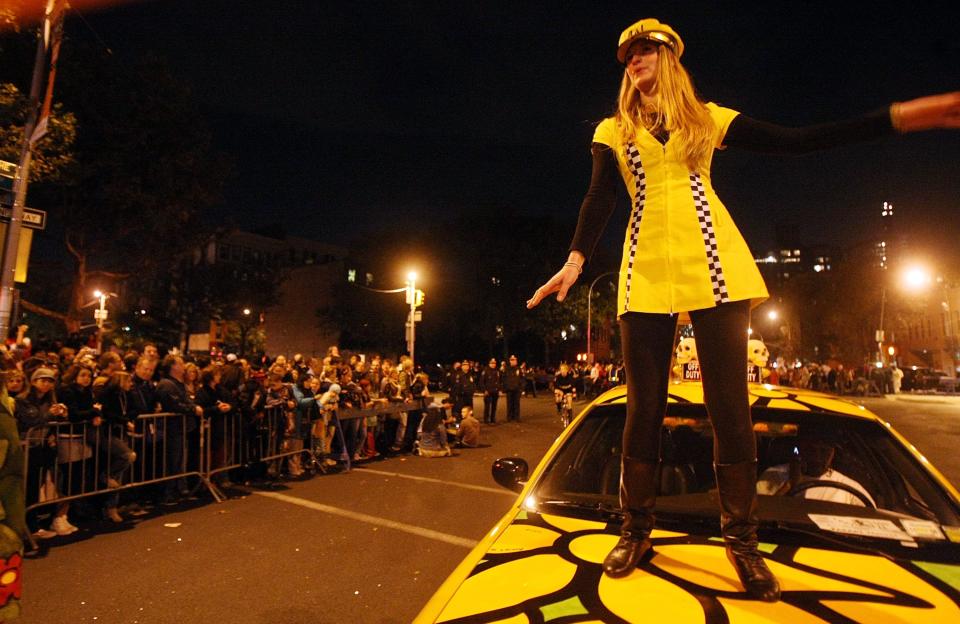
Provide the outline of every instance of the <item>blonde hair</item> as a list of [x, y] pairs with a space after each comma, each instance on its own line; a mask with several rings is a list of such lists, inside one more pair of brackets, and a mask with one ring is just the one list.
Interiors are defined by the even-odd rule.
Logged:
[[669, 132], [681, 158], [691, 171], [698, 171], [708, 163], [714, 146], [715, 125], [704, 103], [698, 97], [689, 74], [669, 46], [659, 46], [656, 83], [655, 103], [642, 106], [640, 93], [634, 86], [625, 69], [621, 84], [615, 117], [621, 145], [633, 140], [641, 127], [650, 130], [661, 128]]

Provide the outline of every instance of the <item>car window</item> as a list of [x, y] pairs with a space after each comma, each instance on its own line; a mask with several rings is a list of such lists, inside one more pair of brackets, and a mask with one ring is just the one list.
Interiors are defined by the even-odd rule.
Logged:
[[[875, 507], [888, 515], [933, 520], [945, 525], [960, 525], [960, 512], [920, 464], [880, 423], [836, 414], [781, 410], [753, 407], [752, 414], [758, 450], [758, 485], [762, 515], [776, 517], [779, 506], [796, 508], [794, 500], [811, 505], [833, 504], [848, 507]], [[584, 417], [544, 471], [534, 493], [540, 499], [592, 502], [617, 508], [618, 502], [622, 434], [625, 417], [624, 403], [597, 406]], [[661, 502], [669, 502], [672, 497], [701, 509], [715, 509], [715, 504], [707, 505], [708, 494], [716, 488], [713, 467], [713, 432], [702, 405], [670, 403], [661, 433], [661, 467], [658, 486]]]

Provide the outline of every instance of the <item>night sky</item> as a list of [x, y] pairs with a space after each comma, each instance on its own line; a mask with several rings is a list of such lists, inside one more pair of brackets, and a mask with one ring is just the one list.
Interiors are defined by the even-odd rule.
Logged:
[[[117, 55], [135, 56], [151, 50], [167, 58], [174, 73], [188, 83], [215, 133], [218, 148], [236, 155], [238, 176], [231, 182], [222, 215], [249, 229], [271, 223], [326, 241], [344, 243], [386, 226], [447, 217], [459, 211], [516, 212], [533, 215], [552, 214], [569, 223], [571, 235], [590, 169], [589, 145], [595, 123], [611, 113], [622, 70], [613, 56], [620, 31], [635, 20], [653, 15], [676, 28], [687, 44], [683, 60], [703, 97], [764, 120], [796, 126], [854, 116], [902, 99], [960, 88], [960, 48], [957, 3], [794, 3], [648, 2], [644, 3], [336, 2], [155, 0], [84, 14], [91, 28]], [[774, 157], [730, 150], [714, 160], [714, 184], [757, 255], [772, 247], [777, 224], [803, 243], [850, 244], [871, 237], [883, 201], [893, 202], [901, 229], [917, 251], [955, 266], [960, 202], [960, 132], [930, 132], [800, 157]], [[612, 220], [607, 239], [619, 247], [626, 214]], [[92, 30], [74, 17], [69, 30], [73, 37], [94, 38]]]

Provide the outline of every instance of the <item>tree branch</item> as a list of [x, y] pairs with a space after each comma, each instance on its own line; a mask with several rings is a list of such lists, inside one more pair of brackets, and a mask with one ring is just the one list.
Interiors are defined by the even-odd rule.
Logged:
[[31, 312], [66, 323], [68, 319], [66, 314], [54, 311], [32, 303], [22, 298], [19, 303], [25, 309]]
[[130, 277], [130, 273], [119, 273], [107, 271], [99, 270], [94, 271], [90, 271], [85, 274], [89, 277], [96, 276], [101, 276], [117, 280], [122, 280], [126, 279]]
[[68, 250], [71, 255], [73, 255], [78, 262], [82, 262], [84, 258], [83, 254], [80, 253], [72, 243], [70, 233], [65, 238], [65, 243]]

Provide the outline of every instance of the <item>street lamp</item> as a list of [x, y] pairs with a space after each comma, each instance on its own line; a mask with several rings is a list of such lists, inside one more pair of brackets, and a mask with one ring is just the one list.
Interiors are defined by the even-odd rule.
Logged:
[[237, 322], [240, 332], [240, 340], [239, 357], [245, 357], [249, 331], [253, 328], [253, 323], [251, 320], [252, 311], [249, 307], [242, 308], [242, 318]]
[[[100, 305], [97, 309], [93, 311], [93, 319], [97, 324], [97, 353], [103, 350], [103, 327], [110, 315], [107, 309], [107, 300], [111, 297], [116, 297], [118, 293], [108, 293], [98, 289], [93, 291], [93, 295], [98, 301]], [[97, 302], [91, 302], [82, 307], [86, 307], [92, 305]]]
[[[933, 283], [932, 275], [924, 266], [914, 264], [903, 270], [900, 276], [900, 286], [908, 291], [917, 292], [924, 290]], [[881, 295], [881, 305], [879, 327], [875, 336], [878, 348], [878, 364], [883, 364], [885, 357], [883, 346], [885, 340], [884, 323], [887, 287], [884, 283]], [[944, 334], [949, 336], [949, 304], [945, 300], [943, 304], [947, 311], [947, 323]]]
[[601, 278], [618, 273], [618, 271], [610, 271], [601, 274], [594, 279], [588, 290], [588, 303], [587, 326], [587, 362], [592, 365], [594, 360], [592, 350], [592, 329], [592, 291], [595, 285]]
[[939, 285], [939, 312], [943, 318], [943, 332], [946, 351], [950, 353], [951, 372], [956, 372], [955, 363], [955, 347], [953, 327], [951, 316], [950, 297], [946, 280], [939, 276], [934, 278], [932, 273], [924, 267], [919, 265], [914, 265], [905, 270], [903, 276], [904, 286], [914, 292], [928, 291], [934, 284]]
[[106, 308], [106, 302], [109, 296], [108, 293], [105, 293], [98, 289], [94, 291], [94, 297], [99, 300], [99, 307], [94, 312], [94, 317], [97, 327], [97, 352], [102, 352], [103, 334], [103, 326], [108, 317], [108, 312]]
[[406, 335], [408, 348], [412, 366], [415, 362], [415, 350], [416, 322], [420, 321], [422, 317], [422, 313], [417, 311], [417, 307], [422, 306], [424, 296], [423, 291], [416, 289], [416, 282], [418, 275], [416, 271], [410, 270], [407, 275], [406, 289], [406, 303], [410, 306], [409, 310], [408, 319], [406, 323]]

